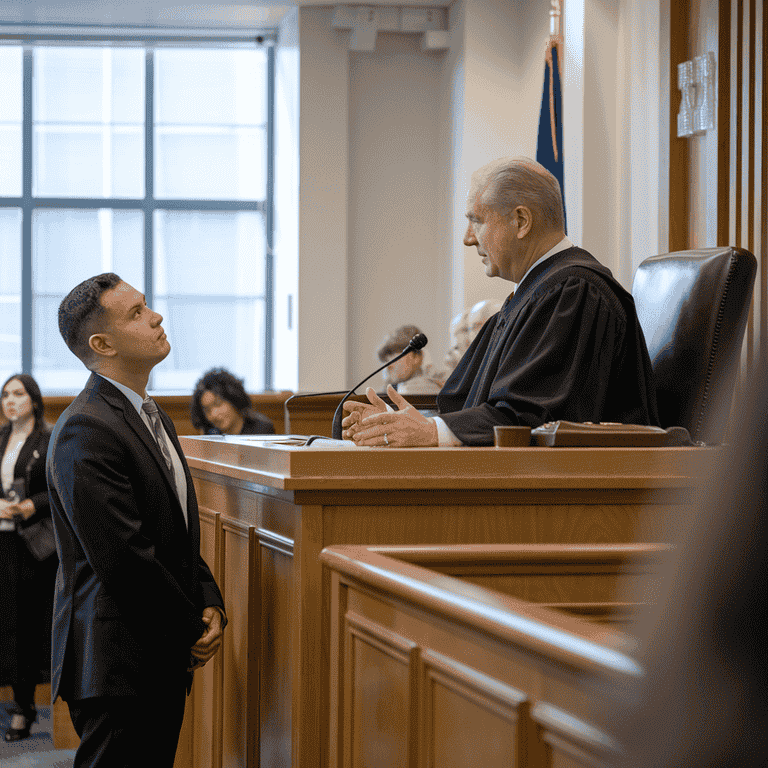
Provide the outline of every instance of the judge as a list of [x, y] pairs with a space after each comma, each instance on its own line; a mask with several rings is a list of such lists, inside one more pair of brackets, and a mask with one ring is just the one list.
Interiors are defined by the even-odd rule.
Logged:
[[486, 322], [437, 396], [440, 417], [426, 418], [391, 388], [388, 393], [399, 410], [391, 412], [369, 387], [367, 394], [370, 404], [346, 401], [343, 437], [363, 446], [409, 446], [492, 445], [494, 425], [521, 425], [533, 427], [555, 420], [629, 423], [659, 425], [651, 364], [631, 295], [614, 279], [609, 269], [565, 237], [562, 199], [558, 182], [543, 166], [525, 157], [494, 161], [473, 174], [467, 209], [468, 224], [463, 244], [476, 247], [488, 277], [498, 277], [518, 284], [517, 290], [507, 298], [500, 311]]

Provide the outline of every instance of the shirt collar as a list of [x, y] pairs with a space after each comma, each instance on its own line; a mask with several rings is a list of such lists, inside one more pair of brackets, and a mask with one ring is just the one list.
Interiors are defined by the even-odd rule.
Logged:
[[101, 376], [112, 384], [121, 392], [126, 396], [137, 412], [141, 416], [143, 401], [144, 403], [144, 398], [133, 390], [123, 384], [100, 374], [96, 374]]
[[531, 265], [518, 284], [518, 286], [523, 283], [525, 279], [535, 267], [556, 254], [569, 248], [573, 247], [573, 243], [565, 236], [562, 240]]

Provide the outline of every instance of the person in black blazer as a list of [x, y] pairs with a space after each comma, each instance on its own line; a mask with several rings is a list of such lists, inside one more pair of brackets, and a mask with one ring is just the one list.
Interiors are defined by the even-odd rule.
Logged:
[[196, 384], [191, 400], [190, 415], [193, 426], [205, 434], [239, 434], [246, 435], [275, 433], [274, 425], [270, 419], [253, 408], [249, 396], [246, 392], [242, 381], [224, 368], [213, 368], [203, 374]]
[[84, 389], [58, 419], [52, 435], [47, 464], [50, 499], [60, 561], [56, 584], [52, 641], [52, 701], [60, 694], [67, 702], [75, 729], [81, 738], [74, 765], [80, 766], [172, 766], [193, 670], [210, 660], [220, 646], [226, 621], [221, 593], [200, 553], [198, 509], [192, 479], [170, 418], [145, 395], [149, 373], [171, 350], [159, 316], [146, 305], [144, 296], [113, 273], [104, 273], [75, 286], [59, 307], [59, 329], [69, 348], [93, 372]]
[[55, 552], [40, 562], [31, 555], [18, 530], [31, 528], [51, 516], [45, 472], [45, 461], [51, 429], [45, 421], [42, 395], [34, 378], [27, 374], [14, 374], [0, 388], [3, 415], [9, 421], [0, 428], [0, 593], [0, 684], [11, 684], [14, 696], [10, 726], [4, 733], [4, 741], [15, 741], [27, 737], [37, 716], [34, 700], [35, 684], [47, 681], [50, 664], [50, 636], [53, 589], [57, 563]]

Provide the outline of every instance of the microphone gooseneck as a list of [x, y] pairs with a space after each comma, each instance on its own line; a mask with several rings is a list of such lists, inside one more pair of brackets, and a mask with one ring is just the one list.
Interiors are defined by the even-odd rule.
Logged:
[[411, 352], [420, 350], [427, 345], [428, 340], [425, 334], [419, 333], [412, 338], [402, 352], [378, 368], [349, 390], [339, 403], [334, 414], [332, 429], [332, 437], [335, 439], [342, 439], [342, 430], [341, 425], [343, 410], [343, 405], [350, 396], [355, 393], [356, 389], [372, 377], [382, 370]]

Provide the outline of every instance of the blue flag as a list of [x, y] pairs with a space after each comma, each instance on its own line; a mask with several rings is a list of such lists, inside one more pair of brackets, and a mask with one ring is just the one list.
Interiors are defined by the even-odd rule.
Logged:
[[561, 86], [558, 57], [558, 51], [554, 41], [550, 41], [545, 69], [544, 82], [539, 123], [536, 160], [549, 170], [557, 179], [560, 185], [565, 215], [565, 198], [563, 169], [562, 110]]

